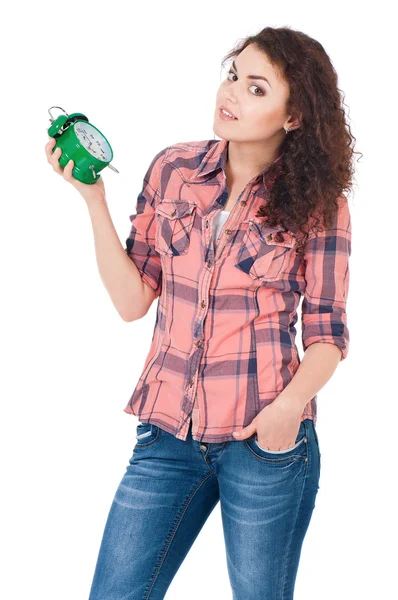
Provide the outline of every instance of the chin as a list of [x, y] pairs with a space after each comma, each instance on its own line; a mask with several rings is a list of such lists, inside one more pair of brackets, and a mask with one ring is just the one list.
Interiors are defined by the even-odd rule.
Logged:
[[231, 141], [230, 136], [226, 136], [226, 133], [221, 126], [220, 128], [217, 123], [214, 123], [213, 126], [213, 133], [218, 137], [222, 139], [227, 141]]

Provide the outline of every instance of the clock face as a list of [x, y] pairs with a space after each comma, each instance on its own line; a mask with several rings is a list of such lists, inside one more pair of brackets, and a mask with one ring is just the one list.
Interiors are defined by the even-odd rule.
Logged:
[[100, 161], [109, 162], [111, 161], [111, 149], [105, 137], [94, 127], [89, 123], [80, 121], [73, 124], [75, 133], [81, 145], [91, 154]]

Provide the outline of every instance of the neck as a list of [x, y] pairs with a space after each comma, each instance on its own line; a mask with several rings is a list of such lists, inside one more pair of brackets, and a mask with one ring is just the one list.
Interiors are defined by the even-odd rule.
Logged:
[[268, 166], [278, 158], [280, 151], [280, 145], [274, 147], [264, 145], [264, 143], [258, 144], [254, 142], [228, 142], [226, 169], [227, 175], [231, 181], [249, 181], [263, 171]]

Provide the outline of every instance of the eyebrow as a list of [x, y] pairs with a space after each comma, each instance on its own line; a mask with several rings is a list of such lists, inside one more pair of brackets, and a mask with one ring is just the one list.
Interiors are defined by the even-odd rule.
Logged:
[[[248, 75], [247, 78], [250, 79], [260, 79], [266, 81], [271, 88], [272, 88], [271, 84], [269, 82], [265, 77], [256, 75]], [[237, 68], [234, 60], [232, 63], [232, 67], [237, 71]]]

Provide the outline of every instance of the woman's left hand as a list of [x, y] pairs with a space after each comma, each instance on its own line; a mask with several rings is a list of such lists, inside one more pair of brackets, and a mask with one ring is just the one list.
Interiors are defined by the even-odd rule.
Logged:
[[293, 402], [286, 398], [278, 397], [274, 401], [259, 412], [250, 424], [233, 434], [236, 439], [240, 440], [248, 438], [257, 431], [257, 441], [260, 446], [271, 451], [275, 451], [287, 449], [295, 444], [300, 427], [302, 412], [302, 407], [297, 405]]

